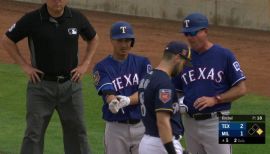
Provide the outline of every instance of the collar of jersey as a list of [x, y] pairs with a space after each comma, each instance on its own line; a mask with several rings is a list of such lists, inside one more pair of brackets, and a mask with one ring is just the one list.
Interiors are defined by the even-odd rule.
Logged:
[[[40, 14], [41, 20], [48, 20], [50, 16], [47, 10], [47, 6], [45, 3], [40, 9]], [[63, 15], [61, 16], [67, 18], [71, 18], [72, 16], [72, 14], [70, 8], [69, 8], [66, 6], [65, 6]]]
[[164, 74], [170, 78], [173, 78], [169, 75], [164, 71], [160, 69], [154, 68], [153, 71], [160, 72]]
[[192, 49], [190, 50], [193, 52], [197, 55], [201, 56], [205, 54], [211, 52], [209, 51], [213, 51], [211, 50], [217, 45], [213, 44], [214, 45], [207, 50], [201, 53], [198, 52]]
[[112, 55], [109, 55], [109, 59], [110, 58], [115, 62], [121, 64], [125, 63], [128, 59], [129, 59], [130, 55], [129, 53], [127, 57], [125, 60], [121, 61], [114, 59]]

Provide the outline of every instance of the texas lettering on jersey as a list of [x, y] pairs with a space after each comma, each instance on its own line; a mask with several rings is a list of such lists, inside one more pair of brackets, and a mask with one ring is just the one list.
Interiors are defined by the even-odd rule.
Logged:
[[243, 71], [242, 71], [239, 63], [231, 51], [222, 47], [218, 45], [214, 44], [210, 49], [202, 54], [192, 51], [192, 67], [185, 67], [182, 73], [177, 76], [173, 81], [177, 90], [184, 93], [185, 97], [183, 103], [188, 107], [188, 111], [191, 115], [196, 113], [203, 112], [207, 113], [219, 111], [224, 110], [229, 110], [231, 106], [230, 101], [226, 102], [210, 107], [205, 108], [202, 112], [194, 108], [194, 103], [199, 97], [206, 96], [212, 97], [225, 92], [235, 85], [241, 81], [246, 79]]
[[137, 73], [133, 74], [129, 74], [117, 77], [116, 78], [112, 80], [113, 85], [116, 91], [118, 91], [130, 86], [139, 85], [139, 81], [140, 81]]
[[215, 68], [199, 67], [198, 68], [194, 68], [189, 70], [189, 71], [183, 73], [181, 76], [182, 79], [186, 85], [197, 80], [211, 80], [216, 82], [219, 83], [222, 81], [223, 81], [224, 72], [221, 70], [216, 70]]

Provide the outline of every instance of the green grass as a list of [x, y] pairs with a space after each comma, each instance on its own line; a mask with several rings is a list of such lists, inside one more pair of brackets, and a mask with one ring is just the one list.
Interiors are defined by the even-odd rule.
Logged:
[[[25, 103], [26, 85], [27, 79], [18, 66], [9, 64], [0, 64], [0, 154], [15, 154], [19, 153], [20, 148], [25, 127]], [[85, 116], [90, 144], [93, 154], [103, 154], [103, 145], [104, 123], [101, 117], [101, 99], [97, 95], [89, 76], [87, 74], [83, 80], [83, 89], [85, 104]], [[270, 115], [270, 98], [250, 94], [233, 103], [232, 112], [234, 114], [266, 114], [266, 122]], [[48, 127], [45, 140], [45, 154], [63, 154], [62, 132], [60, 122], [56, 111]], [[266, 132], [266, 144], [262, 145], [233, 145], [233, 154], [251, 154], [255, 153], [262, 154], [267, 154], [270, 148], [269, 141], [269, 125], [267, 125]]]

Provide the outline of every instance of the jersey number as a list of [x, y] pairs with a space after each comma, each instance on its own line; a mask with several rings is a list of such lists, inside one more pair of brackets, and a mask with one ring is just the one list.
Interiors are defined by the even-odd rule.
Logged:
[[141, 105], [141, 113], [144, 118], [146, 115], [146, 108], [144, 102], [144, 92], [141, 92], [139, 96], [140, 101]]

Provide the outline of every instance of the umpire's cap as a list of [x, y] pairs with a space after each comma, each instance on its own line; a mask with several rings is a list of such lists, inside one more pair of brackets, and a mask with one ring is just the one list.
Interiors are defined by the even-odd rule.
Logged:
[[135, 37], [132, 27], [128, 22], [123, 21], [119, 21], [112, 24], [110, 34], [111, 39], [125, 39], [127, 38], [132, 39], [131, 47], [133, 47], [135, 42]]
[[181, 57], [186, 60], [186, 65], [188, 66], [192, 66], [191, 61], [191, 51], [189, 47], [184, 43], [179, 41], [172, 41], [168, 43], [165, 48], [164, 52], [169, 52], [175, 54], [179, 54], [180, 56]]
[[204, 28], [208, 28], [209, 24], [208, 25], [208, 20], [206, 16], [200, 13], [194, 13], [190, 14], [184, 18], [183, 22], [183, 26], [182, 31], [183, 33], [188, 32], [194, 32]]

